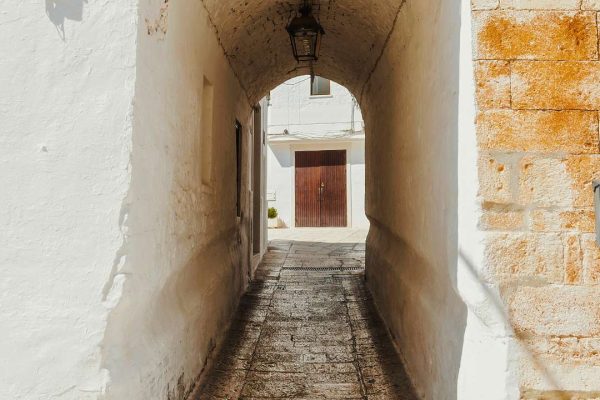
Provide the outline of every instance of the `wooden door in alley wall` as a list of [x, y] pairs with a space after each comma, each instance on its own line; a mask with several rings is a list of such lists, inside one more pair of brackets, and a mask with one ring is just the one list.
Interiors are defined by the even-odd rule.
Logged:
[[321, 174], [321, 196], [320, 209], [321, 209], [320, 222], [320, 227], [343, 227], [347, 226], [347, 213], [346, 172], [346, 150], [334, 150], [332, 151], [322, 151]]
[[346, 150], [326, 150], [324, 151], [300, 151], [295, 153], [295, 227], [347, 227], [346, 162]]

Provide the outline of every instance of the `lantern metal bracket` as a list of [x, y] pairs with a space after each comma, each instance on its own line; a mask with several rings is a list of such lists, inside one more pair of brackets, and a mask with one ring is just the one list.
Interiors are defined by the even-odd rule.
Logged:
[[312, 2], [308, 0], [304, 0], [295, 17], [287, 25], [286, 30], [289, 34], [294, 58], [299, 62], [317, 62], [321, 39], [325, 32], [318, 20], [313, 14]]

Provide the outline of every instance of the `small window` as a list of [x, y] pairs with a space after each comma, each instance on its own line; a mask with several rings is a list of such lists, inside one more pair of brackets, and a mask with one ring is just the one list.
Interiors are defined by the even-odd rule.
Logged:
[[311, 96], [322, 96], [331, 94], [330, 86], [330, 80], [328, 79], [317, 76], [315, 76], [312, 81], [311, 90]]
[[202, 183], [206, 185], [210, 185], [212, 177], [213, 129], [213, 113], [214, 91], [212, 83], [204, 76], [202, 97], [201, 122], [201, 167]]
[[242, 125], [237, 120], [235, 123], [236, 147], [236, 198], [236, 215], [241, 218], [241, 204], [242, 164]]

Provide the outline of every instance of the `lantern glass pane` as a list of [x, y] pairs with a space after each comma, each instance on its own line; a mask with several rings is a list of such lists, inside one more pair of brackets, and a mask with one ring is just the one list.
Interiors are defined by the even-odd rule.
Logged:
[[322, 28], [314, 17], [310, 13], [310, 9], [306, 10], [301, 10], [301, 16], [294, 18], [286, 28], [290, 36], [294, 57], [299, 61], [316, 61], [318, 56], [318, 52], [320, 44], [321, 35], [324, 33]]
[[298, 57], [315, 57], [315, 47], [316, 41], [314, 36], [303, 35], [301, 36], [295, 36], [295, 45]]

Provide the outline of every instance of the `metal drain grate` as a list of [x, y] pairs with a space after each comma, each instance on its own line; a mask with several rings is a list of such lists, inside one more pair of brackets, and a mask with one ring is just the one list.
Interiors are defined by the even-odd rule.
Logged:
[[325, 271], [323, 272], [332, 271], [353, 271], [364, 270], [364, 266], [336, 266], [326, 267], [312, 266], [290, 267], [285, 267], [284, 265], [283, 270], [304, 271]]

